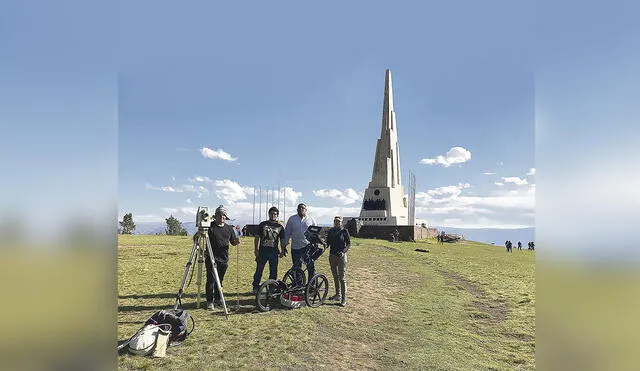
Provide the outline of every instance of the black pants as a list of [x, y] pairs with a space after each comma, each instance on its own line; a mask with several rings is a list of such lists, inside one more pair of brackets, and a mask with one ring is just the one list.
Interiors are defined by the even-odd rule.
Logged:
[[[211, 261], [212, 260], [205, 256], [206, 274], [206, 284], [205, 288], [206, 292], [206, 298], [207, 302], [211, 302], [220, 299], [220, 293], [218, 289], [213, 275], [214, 273], [213, 267]], [[218, 276], [221, 286], [228, 267], [228, 263], [216, 261], [216, 267], [218, 272]]]
[[[305, 247], [297, 250], [293, 249], [291, 251], [292, 260], [294, 267], [302, 268], [303, 260], [307, 253], [310, 246]], [[315, 261], [308, 261], [306, 266], [307, 268], [307, 282], [312, 278], [315, 273]]]
[[278, 280], [277, 274], [279, 254], [277, 249], [273, 247], [261, 246], [259, 249], [257, 265], [256, 270], [254, 274], [252, 285], [254, 289], [258, 289], [260, 285], [260, 280], [261, 280], [264, 269], [267, 262], [269, 263], [269, 279]]

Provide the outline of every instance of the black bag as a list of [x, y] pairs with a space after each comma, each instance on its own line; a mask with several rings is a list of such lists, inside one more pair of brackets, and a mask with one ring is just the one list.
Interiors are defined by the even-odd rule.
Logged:
[[[168, 324], [171, 325], [171, 333], [169, 336], [169, 340], [170, 344], [176, 342], [181, 342], [185, 340], [195, 328], [195, 321], [186, 310], [176, 309], [169, 309], [165, 310], [162, 310], [155, 313], [146, 321], [145, 325], [151, 324], [156, 325]], [[190, 318], [193, 326], [189, 332], [188, 330], [188, 324]]]

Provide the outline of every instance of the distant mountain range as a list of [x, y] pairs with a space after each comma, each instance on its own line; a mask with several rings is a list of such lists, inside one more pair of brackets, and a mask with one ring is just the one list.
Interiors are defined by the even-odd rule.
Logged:
[[[465, 239], [475, 241], [503, 246], [505, 241], [510, 239], [516, 246], [518, 241], [522, 242], [525, 249], [528, 241], [534, 241], [535, 235], [535, 228], [505, 229], [490, 228], [474, 229], [456, 228], [442, 227], [434, 226], [440, 231], [444, 231], [451, 234], [459, 234], [463, 235]], [[166, 227], [166, 222], [137, 222], [134, 234], [144, 234], [149, 235], [164, 234]], [[183, 222], [182, 224], [190, 236], [196, 232], [195, 222]]]

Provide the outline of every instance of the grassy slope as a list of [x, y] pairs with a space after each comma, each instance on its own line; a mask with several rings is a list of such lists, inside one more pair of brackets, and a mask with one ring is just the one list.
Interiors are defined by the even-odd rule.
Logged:
[[[120, 356], [120, 369], [237, 369], [335, 369], [339, 367], [351, 369], [533, 369], [535, 349], [535, 254], [529, 251], [516, 251], [509, 255], [500, 247], [471, 242], [441, 246], [430, 240], [414, 243], [391, 243], [383, 241], [355, 239], [350, 255], [348, 275], [349, 302], [345, 308], [333, 305], [295, 310], [277, 310], [267, 313], [256, 313], [249, 293], [255, 264], [251, 239], [244, 239], [238, 250], [232, 246], [230, 267], [224, 280], [224, 290], [228, 304], [234, 312], [227, 321], [219, 312], [210, 313], [195, 307], [195, 277], [185, 296], [185, 304], [196, 320], [196, 329], [184, 345], [168, 349], [168, 358], [156, 359], [125, 355]], [[120, 236], [118, 256], [119, 323], [118, 332], [120, 341], [132, 335], [154, 311], [173, 306], [191, 248], [190, 237], [148, 236]], [[333, 287], [327, 256], [322, 256], [316, 270], [328, 275], [332, 295]], [[279, 276], [283, 275], [291, 262], [289, 256], [280, 262]], [[416, 248], [429, 249], [429, 253], [415, 252]]]

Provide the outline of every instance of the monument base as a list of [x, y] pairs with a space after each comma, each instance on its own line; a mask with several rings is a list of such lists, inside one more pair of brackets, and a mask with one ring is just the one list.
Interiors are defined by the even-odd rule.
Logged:
[[427, 228], [420, 226], [414, 226], [400, 225], [396, 226], [390, 225], [364, 225], [359, 228], [356, 238], [370, 238], [377, 239], [392, 240], [393, 233], [397, 230], [398, 232], [400, 241], [413, 241], [428, 238], [435, 238], [439, 232], [434, 228]]

